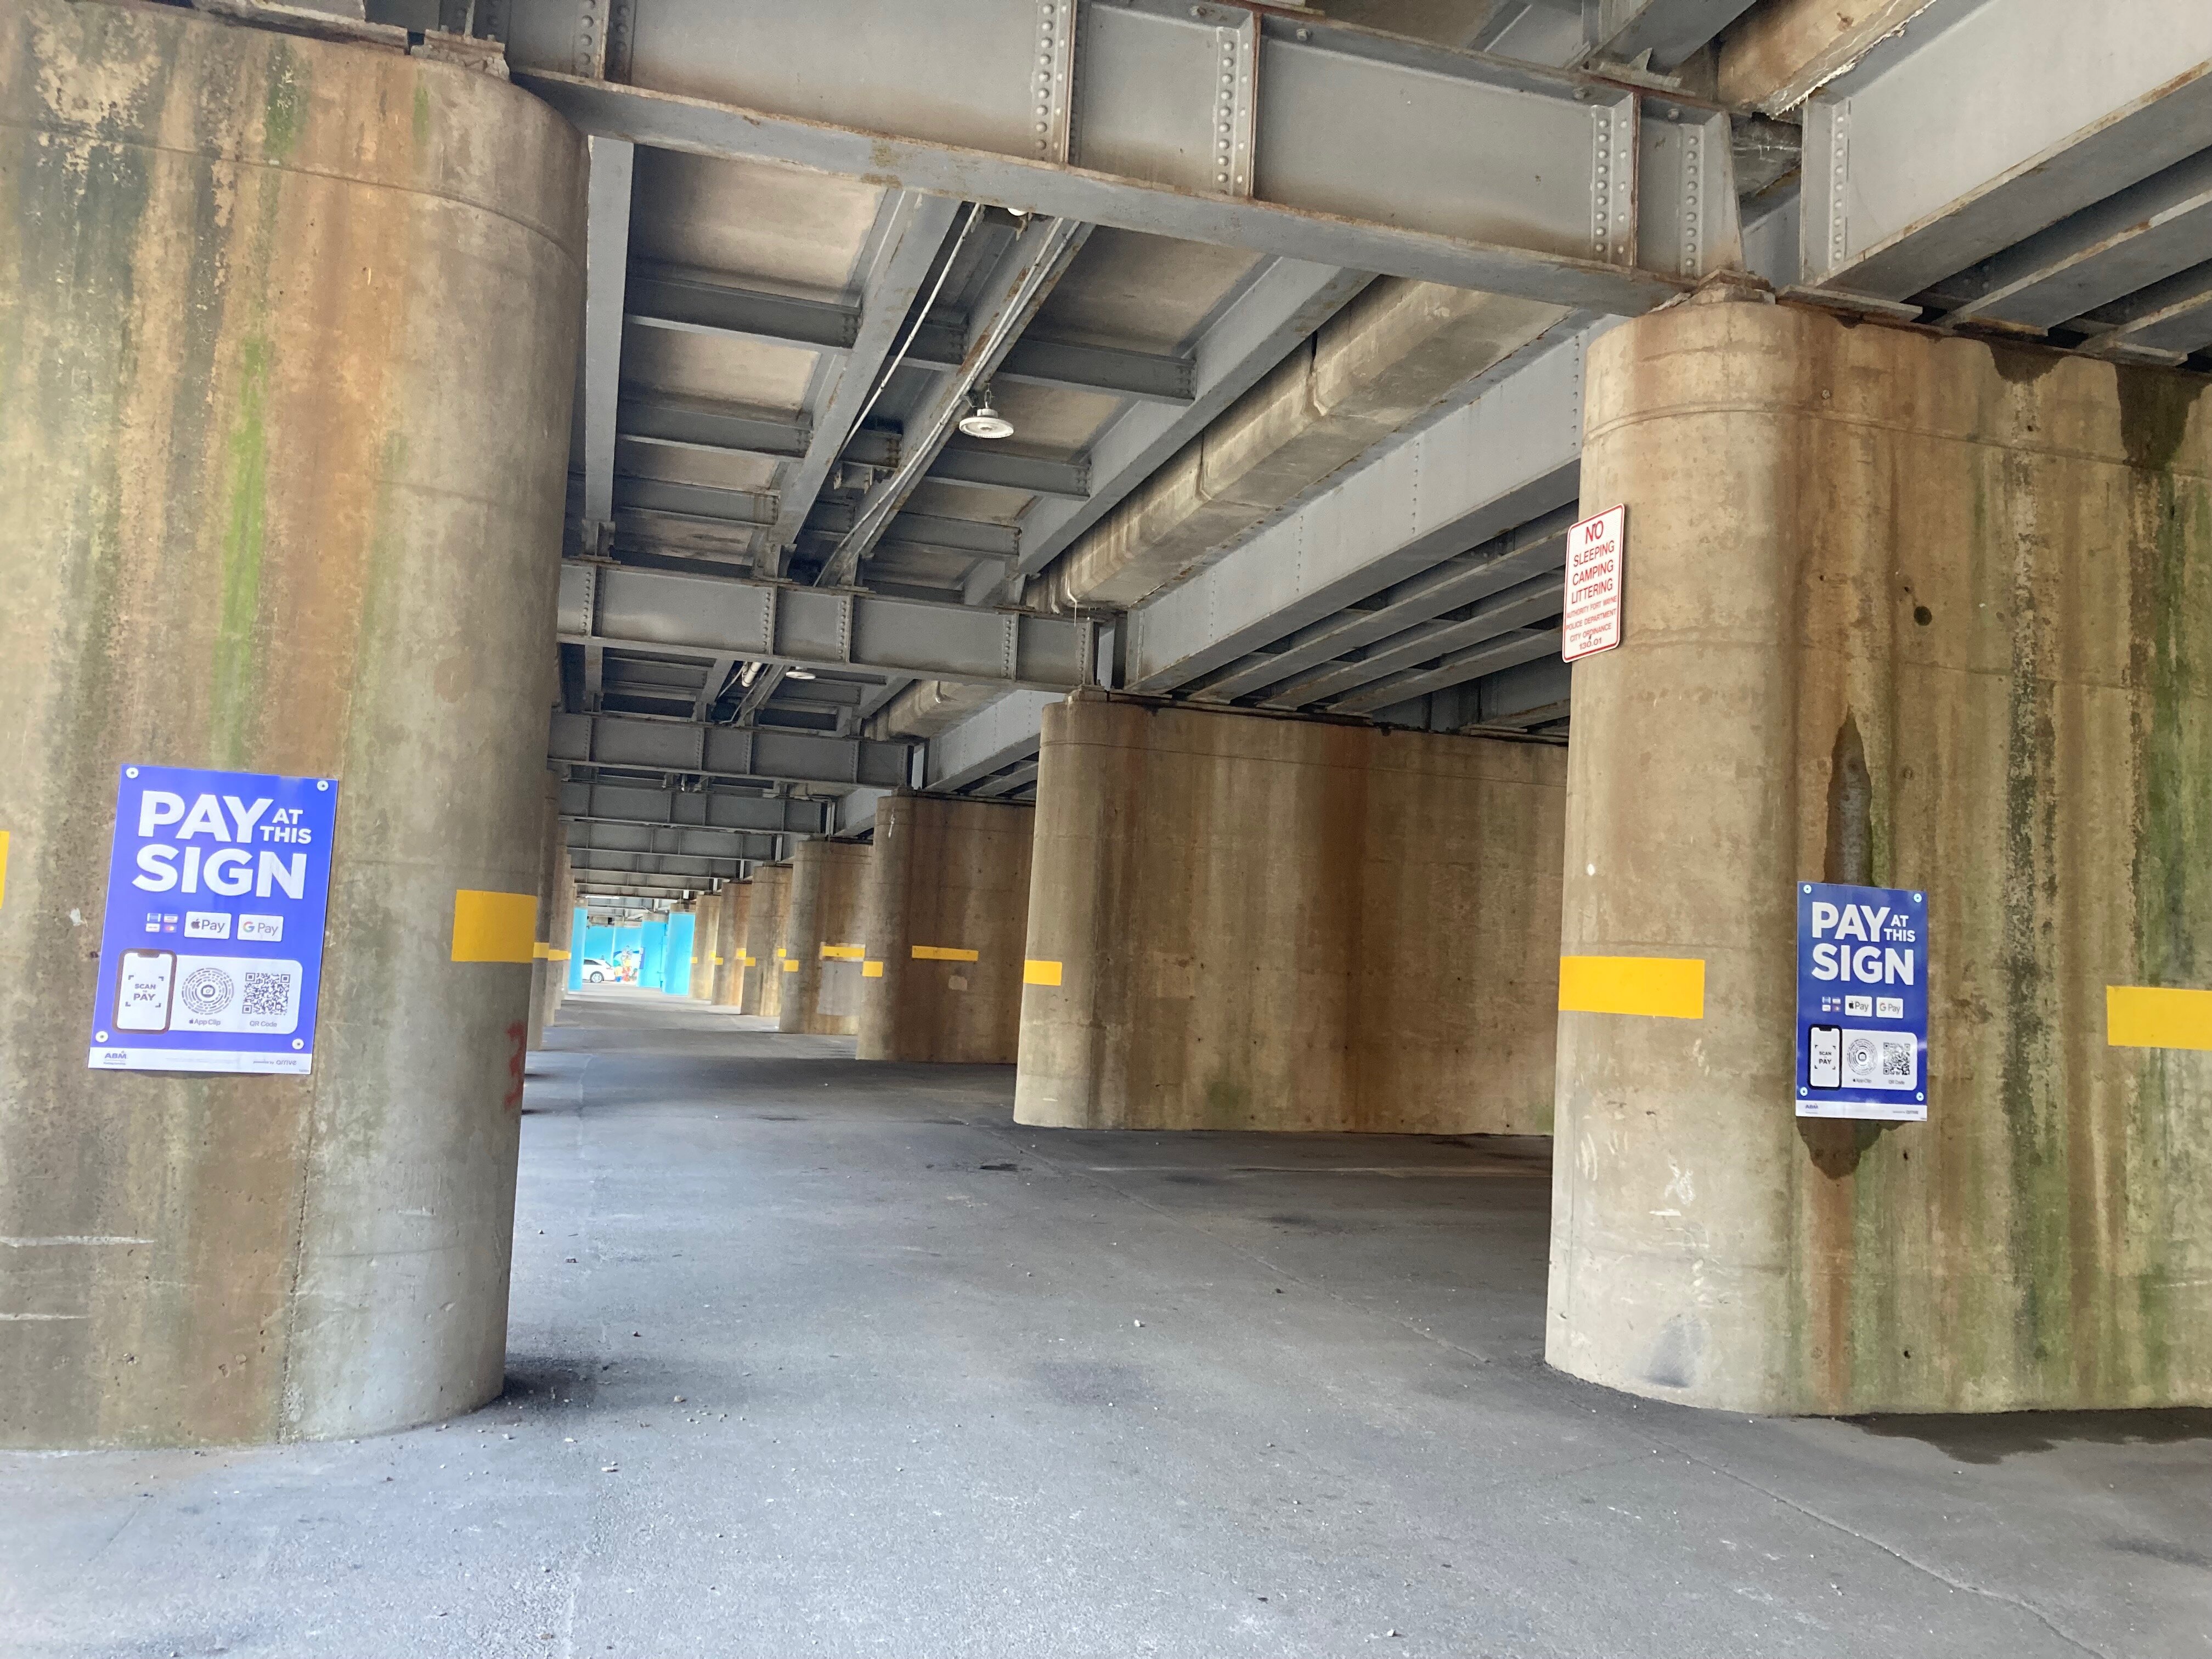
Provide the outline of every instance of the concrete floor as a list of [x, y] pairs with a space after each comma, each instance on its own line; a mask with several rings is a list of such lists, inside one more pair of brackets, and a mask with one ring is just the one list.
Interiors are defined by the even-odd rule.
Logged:
[[507, 1397], [447, 1428], [278, 1450], [0, 1456], [0, 1652], [11, 1656], [2164, 1656], [2212, 1653], [2212, 1413], [1850, 1424], [1715, 1417], [1621, 1398], [1553, 1375], [1540, 1364], [1547, 1191], [1541, 1142], [1484, 1146], [1414, 1139], [1069, 1133], [1013, 1127], [1007, 1070], [860, 1066], [845, 1040], [776, 1036], [753, 1021], [635, 991], [574, 999], [527, 1088]]

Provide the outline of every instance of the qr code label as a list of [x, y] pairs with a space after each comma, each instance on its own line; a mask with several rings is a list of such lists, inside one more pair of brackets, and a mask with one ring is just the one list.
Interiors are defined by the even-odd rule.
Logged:
[[1846, 1030], [1843, 1034], [1843, 1085], [1849, 1087], [1903, 1091], [1914, 1090], [1917, 1084], [1917, 1042], [1911, 1033]]
[[295, 981], [289, 975], [279, 972], [247, 972], [244, 974], [243, 1012], [246, 1016], [283, 1019], [290, 1014]]
[[246, 1032], [274, 1036], [289, 1035], [297, 1029], [302, 1012], [303, 965], [295, 960], [258, 957], [179, 957], [176, 963], [177, 993], [171, 1029], [202, 1032]]

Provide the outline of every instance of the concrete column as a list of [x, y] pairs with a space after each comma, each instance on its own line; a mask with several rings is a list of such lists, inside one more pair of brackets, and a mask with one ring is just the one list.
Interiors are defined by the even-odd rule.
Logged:
[[862, 969], [857, 1054], [860, 1059], [982, 1064], [1013, 1064], [1018, 1041], [1035, 808], [1023, 804], [900, 794], [878, 802], [862, 932], [870, 954]]
[[558, 981], [550, 951], [558, 946], [560, 899], [558, 886], [567, 830], [559, 809], [560, 780], [549, 770], [543, 776], [538, 913], [535, 933], [538, 951], [532, 962], [526, 1041], [530, 1052], [542, 1049], [552, 988]]
[[720, 952], [720, 921], [725, 908], [719, 894], [702, 897], [696, 902], [690, 993], [694, 999], [712, 1002], [717, 957]]
[[779, 974], [784, 983], [777, 1015], [780, 1031], [846, 1036], [857, 1032], [862, 965], [861, 911], [871, 848], [863, 843], [814, 839], [799, 844], [793, 859], [788, 916], [783, 946], [796, 969]]
[[[1548, 1358], [1565, 1370], [1630, 1391], [1738, 1411], [1836, 1413], [2151, 1406], [2212, 1400], [2212, 1053], [2111, 1044], [2106, 988], [2212, 986], [2212, 407], [2196, 377], [1841, 321], [1819, 312], [1742, 303], [1682, 307], [1624, 325], [1590, 354], [1583, 501], [1628, 503], [1625, 642], [1575, 667], [1563, 948], [1567, 953], [1703, 959], [1703, 1018], [1561, 1015]], [[1821, 878], [1925, 890], [1930, 945], [1928, 1122], [1897, 1126], [1794, 1117], [1795, 882]], [[2197, 997], [2195, 1048], [2212, 1040], [2212, 997]]]
[[576, 890], [574, 870], [565, 842], [556, 848], [554, 907], [550, 919], [548, 941], [552, 952], [544, 983], [544, 1002], [540, 1018], [544, 1028], [557, 1024], [558, 1013], [576, 973], [575, 958], [580, 947], [580, 930], [577, 924]]
[[1549, 941], [1558, 912], [1565, 756], [1557, 746], [1201, 711], [1079, 695], [1044, 711], [1015, 1115], [1024, 1124], [1104, 1127], [1540, 1133], [1549, 1128], [1558, 968]]
[[747, 929], [753, 882], [739, 881], [726, 884], [717, 897], [722, 908], [718, 927], [722, 960], [715, 973], [711, 999], [718, 1006], [739, 1007], [744, 986]]
[[780, 1015], [784, 984], [788, 976], [782, 971], [787, 957], [785, 941], [793, 872], [790, 864], [756, 866], [752, 884], [753, 892], [748, 906], [745, 951], [750, 963], [745, 970], [740, 1012], [775, 1020]]
[[[584, 146], [546, 106], [498, 78], [397, 52], [259, 31], [175, 9], [15, 0], [0, 11], [0, 475], [13, 535], [0, 636], [0, 829], [9, 835], [0, 961], [0, 1443], [27, 1447], [221, 1443], [366, 1434], [469, 1410], [501, 1390], [528, 964], [450, 960], [457, 890], [538, 890], [544, 737], [582, 270]], [[118, 765], [134, 761], [337, 777], [341, 782], [313, 1074], [298, 1078], [87, 1071], [86, 1057]]]

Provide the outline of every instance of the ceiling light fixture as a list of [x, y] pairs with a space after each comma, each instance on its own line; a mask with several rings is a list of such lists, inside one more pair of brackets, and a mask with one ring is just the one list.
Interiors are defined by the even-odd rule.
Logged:
[[991, 406], [988, 384], [978, 388], [975, 407], [958, 422], [958, 429], [963, 433], [975, 438], [995, 441], [1012, 436], [1014, 427]]

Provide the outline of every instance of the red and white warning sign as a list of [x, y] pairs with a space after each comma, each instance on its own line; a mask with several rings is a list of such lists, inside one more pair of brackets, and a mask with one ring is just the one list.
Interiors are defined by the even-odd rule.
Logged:
[[1616, 647], [1620, 643], [1626, 507], [1623, 504], [1574, 524], [1568, 532], [1564, 612], [1562, 625], [1562, 657], [1567, 662]]

